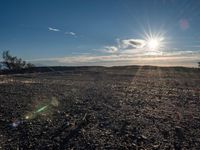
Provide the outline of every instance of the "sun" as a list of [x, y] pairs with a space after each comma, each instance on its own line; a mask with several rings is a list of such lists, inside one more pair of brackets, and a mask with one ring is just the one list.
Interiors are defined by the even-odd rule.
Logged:
[[149, 39], [147, 42], [147, 45], [150, 50], [157, 50], [159, 48], [160, 44], [160, 40], [152, 38], [153, 39]]
[[142, 36], [145, 42], [144, 47], [147, 52], [162, 52], [162, 51], [166, 46], [166, 31], [164, 30], [160, 30], [153, 32], [152, 31], [149, 27], [148, 31], [145, 31], [144, 29], [144, 34], [143, 32]]

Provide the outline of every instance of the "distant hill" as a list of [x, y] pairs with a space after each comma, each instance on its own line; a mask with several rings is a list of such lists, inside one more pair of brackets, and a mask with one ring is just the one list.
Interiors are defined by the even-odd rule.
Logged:
[[159, 69], [157, 68], [164, 70], [170, 70], [172, 69], [176, 71], [190, 71], [188, 72], [195, 71], [200, 72], [200, 69], [196, 68], [178, 67], [180, 66], [174, 67], [168, 67], [150, 66], [139, 66], [135, 65], [133, 66], [114, 66], [110, 67], [96, 66], [62, 66], [38, 67], [27, 68], [18, 70], [1, 70], [0, 73], [1, 75], [10, 74], [18, 74], [33, 73], [37, 73], [54, 72], [73, 72], [90, 71], [95, 71], [112, 70], [128, 70], [141, 68], [146, 69]]

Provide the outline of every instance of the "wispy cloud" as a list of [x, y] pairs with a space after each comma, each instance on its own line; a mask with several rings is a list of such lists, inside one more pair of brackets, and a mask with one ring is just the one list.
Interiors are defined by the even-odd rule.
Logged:
[[[69, 31], [71, 32], [64, 32], [64, 34], [72, 36], [77, 37], [77, 34], [75, 32]], [[48, 27], [49, 32], [50, 31], [57, 32], [62, 31], [60, 29], [56, 28]]]
[[121, 48], [126, 48], [124, 49], [129, 48], [142, 48], [146, 45], [146, 41], [141, 39], [124, 39], [126, 40], [121, 40], [119, 43]]
[[97, 51], [100, 51], [104, 53], [117, 54], [115, 53], [124, 54], [126, 53], [131, 54], [141, 54], [145, 52], [146, 41], [141, 39], [125, 39], [123, 40], [117, 39], [117, 43], [114, 45], [106, 46], [102, 48], [99, 50]]
[[118, 52], [118, 48], [115, 46], [105, 46], [102, 51], [108, 53], [114, 53]]
[[77, 55], [64, 57], [58, 58], [51, 58], [43, 59], [31, 60], [31, 62], [45, 65], [68, 65], [72, 66], [81, 65], [103, 65], [107, 66], [120, 65], [149, 65], [170, 66], [188, 66], [193, 67], [191, 66], [196, 66], [200, 56], [200, 53], [190, 54], [187, 51], [185, 54], [183, 50], [181, 53], [174, 53], [170, 54], [166, 53], [163, 55], [148, 55], [132, 54], [127, 54], [129, 53], [123, 54], [119, 54], [99, 55], [94, 55], [90, 54], [82, 55]]
[[76, 36], [76, 33], [74, 32], [65, 32], [66, 35]]
[[146, 41], [141, 39], [125, 39], [123, 40], [117, 39], [117, 43], [115, 45], [105, 46], [102, 48], [98, 50], [98, 51], [106, 53], [122, 53], [120, 54], [125, 53], [137, 53], [142, 51], [140, 50], [144, 51], [145, 50], [141, 50], [146, 47]]
[[49, 31], [59, 32], [60, 30], [60, 29], [49, 27], [48, 28]]

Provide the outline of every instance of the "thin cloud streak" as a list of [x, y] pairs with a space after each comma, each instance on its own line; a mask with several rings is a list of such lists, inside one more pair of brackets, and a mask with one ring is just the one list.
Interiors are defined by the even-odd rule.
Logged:
[[59, 32], [60, 30], [55, 28], [49, 27], [48, 28], [49, 31]]
[[74, 36], [76, 37], [78, 35], [74, 32], [66, 32], [63, 34]]

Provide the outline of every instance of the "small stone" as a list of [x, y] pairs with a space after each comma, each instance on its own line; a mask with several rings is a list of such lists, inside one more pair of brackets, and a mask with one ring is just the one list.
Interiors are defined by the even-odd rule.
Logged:
[[147, 137], [143, 135], [141, 135], [141, 138], [145, 140], [147, 140]]
[[10, 142], [13, 140], [11, 139], [6, 140], [9, 142]]
[[160, 145], [158, 144], [154, 145], [153, 144], [153, 149], [155, 150], [159, 149]]

